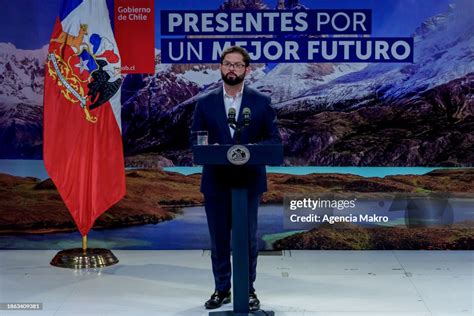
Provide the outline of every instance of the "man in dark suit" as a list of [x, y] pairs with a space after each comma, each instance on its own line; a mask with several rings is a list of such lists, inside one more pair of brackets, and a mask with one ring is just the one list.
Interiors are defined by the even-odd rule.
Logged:
[[[265, 166], [204, 166], [201, 183], [201, 191], [204, 195], [206, 213], [211, 242], [211, 256], [215, 285], [215, 290], [211, 297], [205, 304], [206, 309], [213, 309], [230, 302], [231, 276], [230, 246], [231, 234], [231, 187], [243, 187], [248, 189], [249, 241], [249, 310], [256, 310], [261, 307], [253, 285], [256, 278], [256, 270], [258, 250], [257, 234], [257, 212], [261, 196], [267, 189], [266, 173]], [[208, 131], [208, 144], [236, 144], [237, 133], [228, 124], [228, 113], [231, 108], [235, 110], [238, 125], [243, 122], [243, 108], [249, 108], [251, 115], [250, 125], [242, 130], [240, 137], [240, 144], [281, 144], [281, 138], [277, 128], [275, 111], [270, 105], [271, 101], [269, 97], [245, 85], [244, 80], [249, 71], [250, 57], [246, 50], [237, 46], [231, 46], [222, 53], [220, 67], [223, 85], [200, 98], [196, 105], [192, 127], [192, 132], [203, 131]]]

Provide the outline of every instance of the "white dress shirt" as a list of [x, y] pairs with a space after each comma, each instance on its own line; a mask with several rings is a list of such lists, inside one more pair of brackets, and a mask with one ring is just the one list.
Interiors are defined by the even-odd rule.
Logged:
[[[225, 110], [226, 116], [228, 113], [230, 108], [234, 108], [236, 112], [236, 121], [238, 121], [239, 114], [241, 105], [244, 86], [244, 84], [243, 83], [241, 90], [237, 93], [235, 97], [228, 95], [225, 89], [225, 87], [223, 84], [223, 90]], [[229, 125], [229, 129], [232, 137], [234, 136], [234, 129], [232, 129]]]

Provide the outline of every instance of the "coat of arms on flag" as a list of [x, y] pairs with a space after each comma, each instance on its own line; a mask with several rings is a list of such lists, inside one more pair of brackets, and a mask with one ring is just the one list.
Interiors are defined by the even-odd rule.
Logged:
[[48, 54], [47, 68], [48, 74], [56, 80], [63, 96], [72, 103], [76, 103], [81, 106], [85, 113], [85, 118], [89, 121], [95, 123], [97, 118], [91, 115], [89, 110], [99, 107], [111, 98], [119, 89], [122, 81], [120, 77], [120, 57], [113, 51], [117, 49], [112, 42], [104, 36], [96, 33], [89, 35], [88, 30], [88, 25], [80, 23], [75, 34], [69, 34], [63, 30], [57, 38], [53, 37], [50, 42], [50, 51]]
[[106, 0], [63, 0], [59, 14], [51, 37], [45, 71], [44, 108], [44, 162], [49, 175], [55, 184], [82, 235], [85, 236], [93, 225], [96, 218], [121, 199], [125, 193], [125, 176], [121, 132], [121, 109], [120, 94], [121, 90], [120, 57], [111, 27]]

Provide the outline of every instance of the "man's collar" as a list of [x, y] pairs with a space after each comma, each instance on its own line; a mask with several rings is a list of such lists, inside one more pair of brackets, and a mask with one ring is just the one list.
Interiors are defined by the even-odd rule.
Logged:
[[[225, 88], [225, 84], [223, 82], [223, 89], [224, 97], [231, 98], [235, 98], [231, 96], [230, 96], [227, 92]], [[239, 97], [242, 96], [245, 84], [246, 83], [243, 83], [241, 89], [236, 95], [235, 97]]]

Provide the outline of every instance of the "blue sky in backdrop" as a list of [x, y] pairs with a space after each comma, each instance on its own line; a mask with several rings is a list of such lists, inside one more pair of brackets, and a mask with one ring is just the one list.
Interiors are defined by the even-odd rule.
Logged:
[[[363, 8], [372, 9], [373, 36], [410, 36], [420, 23], [432, 16], [446, 11], [449, 3], [455, 2], [455, 0], [300, 0], [301, 3], [311, 9], [318, 9]], [[0, 23], [1, 27], [0, 36], [0, 42], [9, 42], [22, 49], [37, 49], [47, 44], [49, 40], [59, 8], [60, 0], [0, 0]], [[159, 16], [159, 10], [204, 9], [216, 9], [225, 0], [160, 0], [155, 2], [155, 23], [156, 27], [155, 46], [159, 48], [160, 33]], [[273, 9], [278, 0], [264, 0]]]

